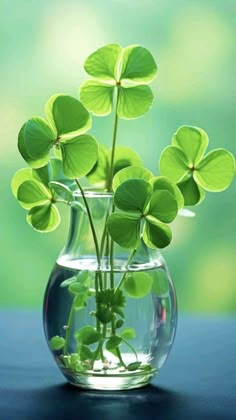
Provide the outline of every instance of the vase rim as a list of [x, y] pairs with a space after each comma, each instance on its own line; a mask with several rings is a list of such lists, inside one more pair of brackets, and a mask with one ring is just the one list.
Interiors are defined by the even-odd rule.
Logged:
[[[113, 192], [102, 191], [100, 190], [91, 190], [87, 189], [89, 190], [84, 190], [84, 194], [86, 198], [111, 198], [115, 195], [114, 194]], [[82, 197], [80, 190], [77, 190], [73, 192], [74, 197]]]

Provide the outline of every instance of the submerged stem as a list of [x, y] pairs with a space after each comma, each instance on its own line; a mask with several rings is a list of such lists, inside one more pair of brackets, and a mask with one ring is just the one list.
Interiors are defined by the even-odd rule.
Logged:
[[65, 356], [68, 351], [69, 340], [71, 331], [72, 324], [74, 311], [74, 302], [73, 302], [71, 307], [68, 322], [66, 328], [65, 344], [63, 349], [63, 353]]
[[[116, 291], [121, 288], [122, 285], [124, 281], [127, 274], [127, 271], [125, 271], [122, 276], [116, 288]], [[131, 253], [127, 261], [126, 266], [127, 268], [128, 266], [135, 254], [137, 250], [136, 247]]]

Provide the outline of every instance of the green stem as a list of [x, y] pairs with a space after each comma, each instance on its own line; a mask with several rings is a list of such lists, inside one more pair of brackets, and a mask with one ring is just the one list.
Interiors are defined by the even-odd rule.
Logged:
[[[116, 291], [121, 288], [122, 285], [124, 281], [127, 274], [127, 270], [126, 272], [124, 272], [116, 288]], [[127, 268], [129, 264], [133, 258], [137, 250], [136, 247], [131, 253], [127, 261], [126, 266]]]
[[136, 351], [135, 350], [130, 343], [128, 343], [123, 337], [122, 340], [132, 351], [135, 355], [136, 359], [136, 361], [138, 361], [138, 357]]
[[72, 324], [74, 311], [74, 303], [73, 301], [71, 308], [68, 321], [66, 330], [65, 343], [63, 350], [63, 353], [65, 356], [68, 351], [69, 340], [71, 331]]
[[[96, 297], [98, 294], [99, 289], [98, 278], [98, 273], [95, 273], [95, 287]], [[96, 316], [96, 328], [99, 333], [101, 332], [101, 326], [100, 322]]]
[[118, 110], [119, 96], [120, 92], [118, 87], [117, 86], [117, 91], [115, 107], [115, 116], [113, 129], [112, 148], [110, 164], [110, 170], [107, 185], [107, 190], [110, 191], [112, 190], [112, 185], [114, 170], [114, 164], [115, 150], [117, 133], [118, 119], [117, 108]]
[[[93, 237], [96, 253], [97, 260], [98, 264], [98, 270], [100, 269], [101, 265], [101, 261], [99, 247], [95, 229], [92, 217], [89, 206], [82, 187], [79, 182], [78, 179], [75, 179], [75, 181], [80, 191], [86, 208]], [[99, 273], [99, 282], [100, 288], [102, 291], [102, 277], [100, 271]]]
[[120, 350], [118, 347], [116, 348], [117, 356], [119, 359], [122, 366], [126, 368], [126, 366], [122, 358], [120, 351]]

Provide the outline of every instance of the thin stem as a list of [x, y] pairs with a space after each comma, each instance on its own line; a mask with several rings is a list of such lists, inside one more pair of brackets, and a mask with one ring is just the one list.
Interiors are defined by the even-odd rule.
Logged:
[[71, 331], [72, 324], [74, 311], [74, 303], [73, 301], [71, 308], [68, 321], [66, 328], [65, 344], [63, 349], [63, 353], [65, 356], [68, 351], [69, 340]]
[[111, 240], [110, 247], [110, 285], [111, 289], [114, 289], [114, 242], [115, 241]]
[[[116, 288], [116, 291], [121, 288], [122, 285], [124, 281], [127, 274], [127, 270], [126, 272], [124, 272]], [[131, 253], [127, 261], [126, 265], [127, 269], [129, 264], [130, 263], [134, 256], [137, 250], [136, 247]]]
[[115, 150], [117, 133], [118, 119], [117, 108], [118, 110], [119, 97], [120, 91], [118, 87], [117, 86], [117, 91], [115, 107], [115, 116], [113, 129], [112, 148], [110, 166], [110, 170], [107, 185], [107, 190], [110, 191], [112, 190], [112, 183], [114, 171], [114, 164]]
[[126, 368], [126, 366], [122, 358], [120, 351], [120, 350], [118, 347], [116, 348], [117, 356], [119, 359], [122, 366]]
[[132, 344], [131, 346], [129, 342], [127, 342], [123, 337], [122, 340], [132, 351], [135, 355], [136, 359], [136, 361], [138, 361], [138, 357], [136, 351], [135, 350], [132, 346]]
[[[75, 181], [80, 191], [86, 208], [93, 237], [96, 253], [97, 260], [98, 264], [98, 270], [100, 269], [101, 265], [101, 261], [99, 247], [95, 229], [92, 217], [89, 206], [82, 187], [79, 182], [78, 179], [75, 179]], [[102, 277], [100, 271], [99, 273], [99, 282], [100, 288], [102, 291]]]

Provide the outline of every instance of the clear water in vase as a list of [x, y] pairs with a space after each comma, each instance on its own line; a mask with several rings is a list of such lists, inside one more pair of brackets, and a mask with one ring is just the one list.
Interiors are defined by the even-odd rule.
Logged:
[[[119, 302], [112, 303], [112, 298], [100, 302], [107, 311], [107, 317], [99, 322], [96, 316], [98, 309], [98, 303], [95, 298], [96, 282], [100, 276], [105, 290], [109, 290], [111, 272], [108, 265], [104, 264], [102, 270], [95, 270], [97, 263], [95, 257], [67, 260], [61, 255], [51, 275], [45, 295], [44, 306], [44, 324], [46, 337], [50, 347], [50, 339], [57, 336], [64, 339], [63, 347], [52, 352], [59, 367], [69, 382], [80, 387], [95, 389], [127, 389], [140, 387], [148, 383], [159, 370], [165, 361], [173, 342], [175, 333], [177, 316], [175, 292], [165, 263], [161, 255], [156, 261], [140, 264], [133, 264], [126, 269], [124, 260], [116, 260], [114, 264], [114, 288], [116, 289], [121, 280], [135, 272], [142, 276], [147, 276], [152, 282], [151, 292], [140, 298], [132, 297], [120, 286], [121, 294]], [[86, 285], [86, 297], [82, 303], [74, 304], [75, 300], [81, 301], [81, 289], [78, 283]], [[92, 336], [87, 335], [83, 340], [83, 332], [92, 330]], [[113, 319], [109, 320], [112, 313]]]

